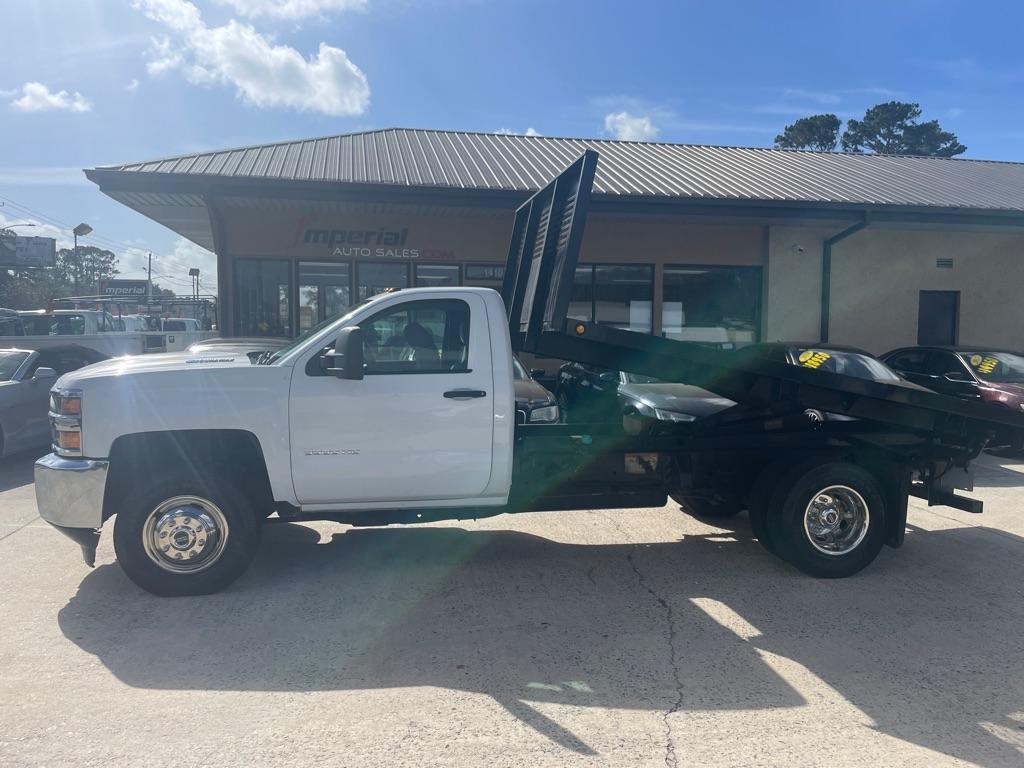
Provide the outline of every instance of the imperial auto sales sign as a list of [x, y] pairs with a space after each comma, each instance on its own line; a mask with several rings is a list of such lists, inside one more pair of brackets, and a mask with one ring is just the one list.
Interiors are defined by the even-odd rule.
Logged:
[[55, 238], [38, 237], [0, 236], [0, 268], [10, 268], [14, 269], [50, 267], [55, 266], [56, 242]]

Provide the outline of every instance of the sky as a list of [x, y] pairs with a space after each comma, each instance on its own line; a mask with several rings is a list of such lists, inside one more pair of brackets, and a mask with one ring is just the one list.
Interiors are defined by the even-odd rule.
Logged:
[[1024, 68], [1020, 32], [1024, 25], [1024, 2], [892, 0], [881, 2], [605, 2], [598, 0], [120, 0], [0, 0], [4, 31], [0, 64], [0, 224], [36, 223], [17, 231], [70, 241], [70, 227], [87, 221], [95, 232], [79, 241], [117, 252], [123, 277], [144, 277], [147, 254], [153, 252], [155, 282], [188, 294], [190, 266], [200, 267], [203, 293], [215, 289], [215, 259], [201, 248], [103, 195], [81, 174], [84, 168], [220, 148], [391, 127], [408, 127], [767, 147], [785, 125], [802, 116], [830, 111], [845, 120], [884, 100], [920, 102], [925, 119], [937, 119], [969, 148], [964, 157], [1024, 162]]

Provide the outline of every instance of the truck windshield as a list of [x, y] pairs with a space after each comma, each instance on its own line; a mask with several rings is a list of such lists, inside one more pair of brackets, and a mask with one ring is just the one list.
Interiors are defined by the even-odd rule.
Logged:
[[265, 353], [257, 360], [257, 364], [264, 365], [273, 364], [300, 346], [309, 338], [331, 325], [347, 318], [378, 297], [371, 297], [349, 308], [344, 314], [340, 313], [324, 320], [308, 329], [287, 345], [271, 353]]
[[987, 381], [999, 383], [1019, 383], [1024, 382], [1024, 356], [1006, 352], [981, 351], [961, 354], [961, 356], [970, 366], [973, 372], [980, 378]]
[[805, 348], [794, 350], [795, 364], [804, 367], [832, 372], [869, 380], [883, 382], [901, 382], [900, 376], [882, 362], [865, 354], [842, 350]]
[[0, 354], [0, 382], [10, 382], [14, 375], [27, 358], [29, 354], [28, 352], [4, 352]]

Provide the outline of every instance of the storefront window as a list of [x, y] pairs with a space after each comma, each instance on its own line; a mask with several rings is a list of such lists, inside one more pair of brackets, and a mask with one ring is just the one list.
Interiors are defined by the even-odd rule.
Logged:
[[291, 336], [290, 309], [291, 283], [289, 278], [290, 262], [282, 260], [257, 260], [237, 259], [235, 265], [236, 334], [242, 336]]
[[576, 268], [571, 301], [568, 312], [570, 317], [642, 333], [652, 333], [653, 267], [645, 265], [581, 265]]
[[357, 263], [357, 278], [358, 286], [357, 290], [358, 300], [361, 301], [381, 293], [402, 289], [409, 287], [408, 280], [408, 266], [403, 263]]
[[506, 266], [498, 264], [465, 264], [464, 269], [464, 275], [463, 284], [467, 286], [488, 287], [500, 291], [502, 286]]
[[758, 341], [760, 335], [761, 267], [713, 267], [665, 266], [662, 313], [662, 335], [669, 338], [718, 344], [724, 347], [740, 346]]
[[455, 265], [430, 265], [416, 264], [415, 269], [415, 286], [420, 287], [446, 287], [459, 285], [459, 267]]
[[347, 309], [351, 304], [351, 268], [348, 262], [299, 262], [298, 323], [300, 334], [316, 324]]

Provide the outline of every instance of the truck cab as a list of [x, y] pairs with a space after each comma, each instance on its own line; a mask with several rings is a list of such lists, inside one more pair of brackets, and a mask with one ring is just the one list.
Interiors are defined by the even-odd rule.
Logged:
[[[42, 517], [95, 551], [95, 532], [116, 512], [115, 542], [122, 563], [136, 581], [158, 593], [181, 576], [174, 589], [221, 586], [225, 570], [211, 567], [225, 558], [235, 563], [235, 546], [251, 555], [252, 509], [260, 520], [279, 509], [291, 516], [360, 513], [378, 521], [392, 521], [393, 510], [501, 507], [508, 502], [511, 485], [515, 420], [512, 359], [500, 295], [486, 288], [421, 288], [378, 296], [254, 364], [247, 355], [174, 354], [117, 359], [66, 375], [57, 382], [51, 404], [55, 451], [37, 464], [37, 496]], [[161, 469], [136, 501], [125, 501], [125, 492], [156, 467]], [[154, 521], [152, 510], [169, 507]]]

